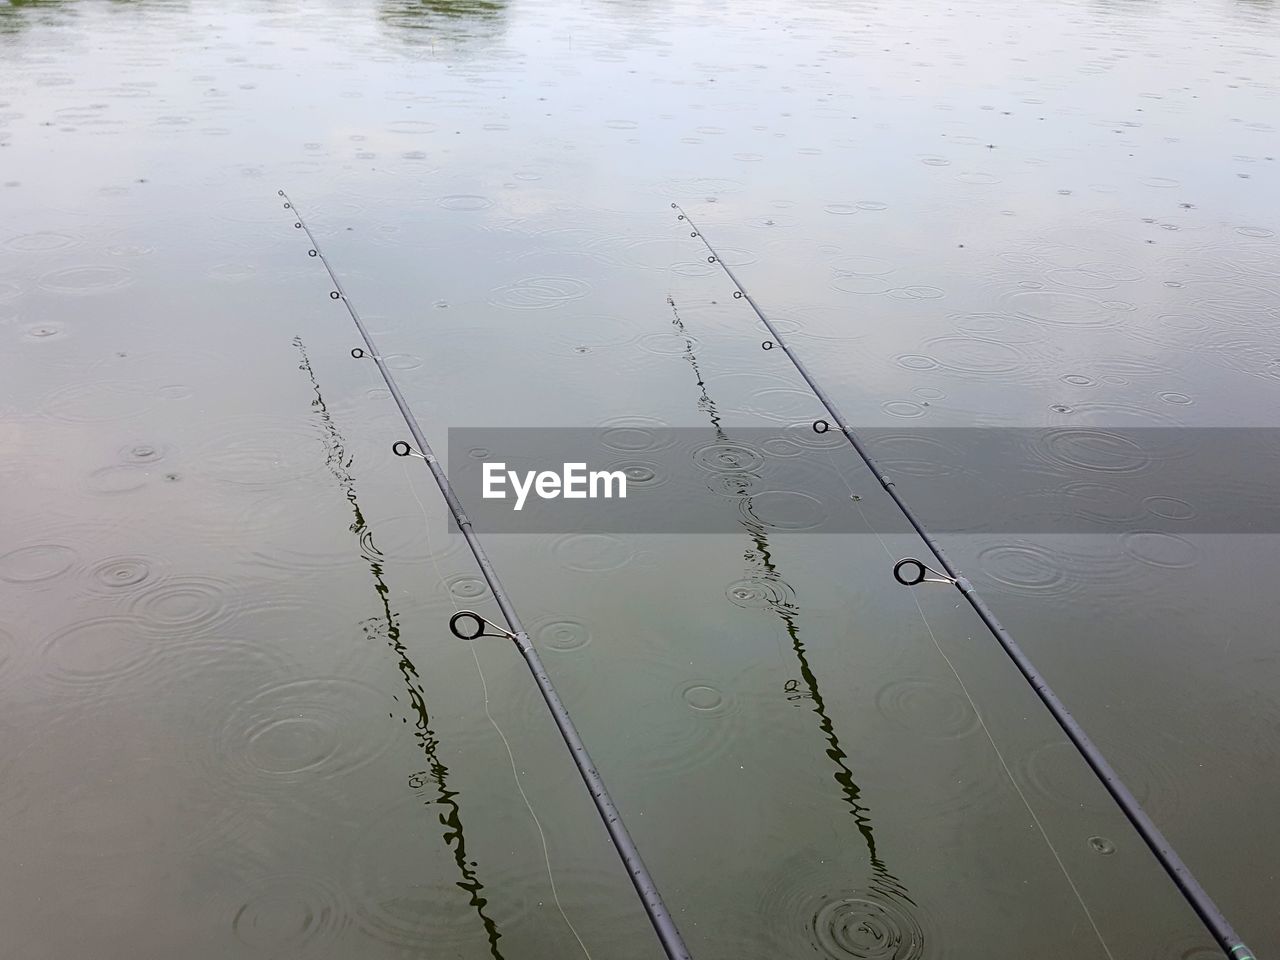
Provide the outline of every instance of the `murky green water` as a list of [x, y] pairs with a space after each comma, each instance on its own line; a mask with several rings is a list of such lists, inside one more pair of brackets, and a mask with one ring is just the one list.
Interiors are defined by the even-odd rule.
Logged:
[[[732, 443], [735, 429], [812, 420], [822, 409], [668, 206], [685, 205], [854, 422], [871, 426], [1275, 426], [1280, 370], [1276, 131], [1280, 13], [1272, 2], [555, 3], [424, 1], [356, 4], [34, 3], [0, 6], [0, 753], [0, 921], [7, 957], [657, 958], [658, 945], [520, 657], [501, 639], [463, 644], [446, 627], [458, 606], [497, 611], [422, 462], [390, 455], [405, 429], [317, 262], [275, 192], [286, 187], [313, 227], [439, 449], [450, 426], [706, 427], [708, 442]], [[697, 958], [1208, 958], [1211, 940], [955, 591], [894, 585], [892, 559], [923, 550], [907, 535], [797, 535], [744, 521], [740, 534], [488, 536], [485, 542]], [[1115, 536], [948, 535], [945, 542], [1260, 956], [1280, 956], [1275, 869], [1279, 693], [1273, 537], [1141, 534], [1142, 509], [1195, 516], [1196, 502], [1117, 503], [1102, 471], [1080, 504], [1118, 519]], [[925, 517], [949, 496], [946, 458], [907, 446], [899, 486]], [[880, 496], [849, 450], [832, 445], [859, 494]], [[1198, 502], [1233, 496], [1232, 463]]]

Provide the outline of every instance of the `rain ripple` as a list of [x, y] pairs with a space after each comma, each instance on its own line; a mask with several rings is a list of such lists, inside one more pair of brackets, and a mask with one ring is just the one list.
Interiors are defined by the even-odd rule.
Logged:
[[[1026, 780], [1040, 797], [1062, 808], [1087, 808], [1097, 803], [1103, 794], [1096, 781], [1083, 766], [1074, 747], [1065, 741], [1053, 741], [1032, 749], [1020, 762]], [[1126, 745], [1112, 743], [1104, 746], [1104, 751], [1141, 804], [1154, 816], [1172, 817], [1185, 811], [1186, 804], [1190, 802], [1185, 776], [1154, 753], [1133, 754]]]
[[916, 960], [924, 956], [925, 940], [923, 931], [913, 915], [903, 905], [885, 898], [850, 897], [826, 902], [813, 918], [814, 943], [821, 952], [834, 960]]
[[1048, 600], [1063, 601], [1087, 590], [1095, 603], [1106, 597], [1124, 598], [1131, 595], [1139, 586], [1144, 564], [1112, 543], [1090, 550], [1052, 549], [1030, 540], [988, 546], [979, 552], [977, 559], [982, 572], [993, 582], [993, 589], [1005, 588], [1020, 593], [1034, 594]]
[[138, 620], [134, 621], [148, 630], [166, 634], [175, 632], [188, 634], [222, 625], [234, 615], [236, 607], [229, 601], [230, 585], [225, 581], [209, 577], [187, 576], [163, 578], [136, 595], [129, 606]]
[[931, 678], [909, 677], [896, 680], [883, 687], [876, 695], [877, 710], [891, 723], [898, 728], [919, 736], [941, 739], [958, 739], [973, 733], [978, 727], [978, 718], [967, 699], [955, 685]]
[[563, 303], [584, 297], [591, 291], [591, 285], [585, 281], [569, 277], [538, 277], [524, 279], [493, 289], [489, 302], [497, 306], [519, 309], [543, 309], [552, 308]]
[[0, 627], [0, 684], [2, 684], [8, 674], [15, 669], [17, 643], [12, 633]]
[[79, 561], [79, 555], [72, 547], [58, 543], [37, 543], [23, 546], [0, 555], [0, 579], [17, 584], [32, 584], [54, 579], [68, 572]]
[[151, 577], [152, 571], [152, 562], [145, 557], [133, 556], [117, 556], [101, 561], [93, 567], [90, 573], [96, 587], [104, 587], [107, 591], [112, 593], [137, 587]]
[[268, 684], [235, 706], [219, 731], [219, 757], [237, 771], [240, 784], [291, 783], [342, 776], [373, 762], [393, 746], [398, 736], [397, 724], [388, 718], [386, 693], [368, 684], [340, 677], [317, 677]]
[[934, 338], [927, 342], [925, 354], [900, 356], [899, 363], [911, 369], [929, 369], [931, 365], [941, 368], [952, 374], [971, 379], [1031, 377], [1039, 373], [1044, 365], [1033, 348], [1024, 342], [1010, 342], [982, 337], [953, 335]]
[[218, 426], [214, 435], [208, 438], [196, 459], [216, 480], [243, 486], [270, 486], [293, 482], [324, 469], [324, 463], [307, 441], [322, 439], [312, 424], [281, 418], [275, 422], [255, 417], [250, 419], [229, 421]]
[[796, 610], [796, 599], [794, 589], [784, 580], [779, 577], [761, 575], [738, 580], [728, 585], [725, 592], [728, 599], [736, 606], [751, 609]]
[[88, 265], [76, 267], [68, 267], [45, 274], [39, 281], [41, 287], [51, 292], [75, 295], [86, 295], [100, 293], [123, 288], [133, 282], [133, 273], [126, 268], [113, 265]]
[[695, 450], [693, 457], [694, 463], [702, 469], [718, 473], [741, 473], [756, 470], [764, 464], [765, 458], [760, 452], [746, 444], [727, 441], [718, 441]]
[[493, 199], [480, 195], [466, 195], [460, 194], [444, 196], [437, 200], [437, 204], [444, 209], [456, 211], [478, 211], [486, 209], [493, 205]]
[[575, 620], [560, 620], [544, 624], [537, 628], [535, 634], [541, 646], [557, 651], [566, 652], [579, 649], [590, 643], [592, 636], [585, 624]]
[[666, 707], [648, 727], [644, 751], [636, 757], [636, 770], [651, 778], [677, 778], [710, 764], [741, 743], [741, 714], [738, 698], [711, 680], [698, 678], [682, 680], [667, 689]]
[[623, 568], [635, 558], [634, 548], [618, 537], [604, 534], [571, 534], [552, 540], [551, 551], [557, 562], [567, 569], [580, 572], [605, 572]]
[[895, 891], [883, 887], [821, 889], [824, 884], [837, 879], [831, 870], [816, 869], [810, 856], [789, 862], [757, 909], [761, 915], [779, 920], [770, 924], [772, 934], [778, 938], [773, 952], [780, 956], [798, 956], [807, 945], [809, 954], [833, 960], [918, 960], [927, 955], [938, 959], [947, 955], [946, 943], [933, 936], [928, 911]]
[[[460, 886], [452, 859], [442, 854], [440, 834], [422, 828], [425, 811], [421, 800], [414, 798], [365, 819], [367, 826], [352, 842], [344, 875], [344, 889], [350, 894], [353, 921], [365, 935], [406, 955], [469, 956], [468, 945], [478, 936], [474, 912], [464, 909], [469, 895]], [[513, 920], [530, 909], [524, 892], [533, 889], [530, 883], [505, 882], [492, 895], [505, 920]], [[486, 863], [485, 879], [492, 885], [494, 871], [504, 871], [509, 882], [514, 858]], [[558, 875], [562, 883], [568, 881], [562, 866]]]
[[48, 664], [47, 675], [55, 684], [81, 688], [93, 688], [98, 692], [106, 691], [120, 683], [156, 669], [166, 645], [141, 635], [134, 617], [102, 616], [84, 619], [51, 635], [41, 644], [40, 655]]
[[134, 418], [148, 412], [156, 406], [157, 398], [152, 388], [139, 382], [102, 380], [71, 384], [56, 390], [45, 398], [43, 406], [44, 412], [53, 419], [74, 423], [102, 422]]
[[1133, 439], [1122, 434], [1097, 429], [1069, 428], [1048, 431], [1038, 440], [1034, 452], [1041, 461], [1081, 470], [1111, 473], [1133, 473], [1142, 471], [1154, 462], [1153, 456]]
[[313, 874], [283, 874], [252, 879], [236, 889], [246, 899], [227, 910], [229, 924], [235, 938], [246, 946], [265, 955], [276, 956], [300, 956], [314, 950], [323, 953], [348, 923], [349, 909], [341, 892], [337, 886]]
[[20, 235], [10, 238], [4, 242], [4, 247], [12, 252], [35, 253], [47, 253], [73, 246], [81, 242], [77, 237], [47, 231]]
[[1046, 290], [1021, 290], [1004, 295], [1001, 300], [1002, 306], [1021, 318], [1046, 325], [1082, 328], [1111, 327], [1121, 323], [1128, 306], [1119, 302], [1104, 301], [1086, 294]]

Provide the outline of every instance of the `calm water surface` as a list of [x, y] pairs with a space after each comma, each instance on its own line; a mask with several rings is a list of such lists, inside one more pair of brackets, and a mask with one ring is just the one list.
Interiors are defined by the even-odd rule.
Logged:
[[[7, 957], [655, 958], [661, 953], [522, 661], [504, 641], [459, 642], [445, 625], [459, 605], [497, 612], [422, 463], [391, 457], [405, 429], [315, 259], [275, 192], [285, 187], [304, 211], [439, 449], [450, 426], [541, 426], [706, 427], [708, 444], [733, 445], [735, 429], [813, 420], [821, 409], [668, 205], [688, 208], [855, 423], [871, 426], [1280, 426], [1280, 229], [1276, 125], [1280, 10], [1265, 0], [996, 3], [386, 1], [373, 3], [29, 2], [0, 6], [0, 808], [0, 921]], [[891, 560], [923, 549], [909, 536], [799, 536], [744, 519], [740, 534], [489, 536], [487, 545], [698, 960], [1214, 957], [1211, 941], [976, 619], [950, 590], [894, 586]], [[1280, 689], [1273, 537], [1143, 534], [1142, 516], [1189, 516], [1234, 490], [1231, 463], [1215, 485], [1171, 501], [1154, 471], [1150, 498], [1130, 504], [1100, 476], [1062, 502], [1118, 520], [1111, 536], [948, 536], [952, 551], [1261, 957], [1280, 955], [1277, 895]], [[925, 519], [949, 495], [946, 453], [903, 444], [890, 464]], [[876, 506], [876, 487], [845, 447], [793, 451], [846, 461], [851, 489]], [[736, 509], [708, 490], [707, 511]]]

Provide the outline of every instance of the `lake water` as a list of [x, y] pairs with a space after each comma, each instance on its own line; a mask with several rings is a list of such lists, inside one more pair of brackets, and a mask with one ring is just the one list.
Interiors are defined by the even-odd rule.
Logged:
[[[459, 607], [499, 613], [424, 464], [390, 453], [407, 430], [318, 262], [276, 191], [287, 189], [359, 308], [437, 451], [453, 427], [586, 427], [614, 431], [645, 478], [645, 440], [667, 427], [700, 428], [721, 453], [742, 429], [809, 422], [825, 413], [670, 205], [686, 209], [855, 424], [904, 432], [888, 463], [926, 522], [956, 488], [945, 450], [910, 433], [916, 427], [1110, 428], [1280, 426], [1279, 8], [1268, 0], [797, 2], [51, 2], [0, 4], [0, 923], [7, 958], [659, 958], [660, 948], [522, 659], [506, 640], [458, 641], [446, 624]], [[926, 551], [906, 533], [808, 535], [746, 518], [739, 532], [493, 534], [484, 542], [697, 960], [1221, 957], [1220, 951], [973, 613], [949, 587], [895, 585], [893, 559]], [[1212, 483], [1172, 493], [1149, 462], [1149, 497], [1109, 484], [1107, 464], [1045, 509], [1091, 511], [1116, 529], [1091, 535], [947, 533], [943, 541], [1260, 957], [1279, 956], [1280, 685], [1274, 536], [1146, 530], [1246, 494], [1248, 467], [1227, 462]], [[832, 458], [869, 511], [885, 498], [847, 446], [818, 442], [789, 455]], [[733, 498], [708, 488], [704, 511], [734, 510]]]

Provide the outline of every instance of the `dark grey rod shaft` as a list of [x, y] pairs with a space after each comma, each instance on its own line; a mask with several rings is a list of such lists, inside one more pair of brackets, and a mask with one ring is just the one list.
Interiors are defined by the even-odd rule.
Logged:
[[331, 279], [337, 299], [342, 301], [378, 368], [472, 553], [507, 623], [516, 645], [526, 662], [579, 771], [668, 958], [672, 960], [691, 960], [691, 956], [568, 712], [555, 689], [533, 644], [478, 538], [446, 474], [363, 322], [302, 216], [286, 193], [281, 189], [278, 194], [283, 198]]
[[736, 288], [735, 295], [745, 299], [836, 423], [859, 455], [942, 566], [955, 585], [1028, 682], [1119, 806], [1210, 932], [1232, 960], [1253, 960], [1251, 952], [1121, 779], [993, 612], [896, 490], [894, 482], [884, 473], [839, 410], [704, 235], [677, 203], [670, 204], [690, 226], [694, 236], [702, 240], [713, 262], [717, 262]]

